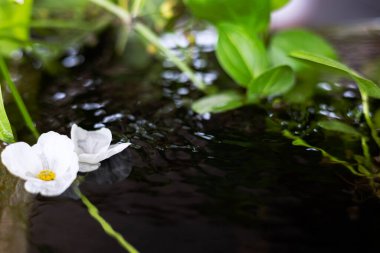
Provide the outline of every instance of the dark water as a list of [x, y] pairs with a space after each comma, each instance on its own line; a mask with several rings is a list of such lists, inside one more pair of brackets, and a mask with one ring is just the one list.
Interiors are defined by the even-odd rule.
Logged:
[[[44, 131], [53, 130], [69, 134], [70, 123], [75, 122], [86, 128], [91, 129], [107, 126], [112, 130], [116, 141], [129, 139], [134, 145], [103, 164], [100, 170], [87, 176], [81, 189], [98, 208], [103, 216], [141, 252], [237, 252], [241, 253], [256, 252], [374, 252], [378, 247], [378, 229], [380, 225], [380, 201], [372, 196], [370, 192], [360, 189], [359, 183], [342, 168], [322, 163], [320, 153], [291, 146], [290, 142], [279, 134], [268, 131], [266, 127], [267, 112], [259, 108], [249, 107], [217, 115], [195, 115], [188, 107], [190, 98], [197, 98], [200, 94], [188, 85], [188, 81], [167, 63], [154, 62], [138, 68], [123, 61], [110, 61], [103, 58], [108, 51], [93, 49], [84, 53], [86, 60], [82, 65], [55, 77], [45, 77], [39, 100], [40, 114], [37, 126]], [[52, 198], [38, 197], [30, 210], [29, 239], [29, 253], [63, 253], [124, 252], [114, 240], [105, 235], [98, 224], [91, 219], [83, 205], [68, 194], [68, 197]], [[207, 80], [217, 83], [229, 82], [218, 70], [209, 47], [204, 45], [193, 52], [193, 62], [198, 72]], [[335, 43], [344, 51], [351, 41], [344, 39], [334, 39]], [[340, 97], [348, 107], [354, 106], [356, 101]], [[330, 141], [329, 144], [339, 149], [341, 143]]]

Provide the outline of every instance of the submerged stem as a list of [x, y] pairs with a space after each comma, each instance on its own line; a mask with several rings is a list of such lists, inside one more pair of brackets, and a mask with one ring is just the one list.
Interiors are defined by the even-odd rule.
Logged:
[[17, 88], [10, 75], [10, 73], [6, 64], [3, 58], [1, 56], [0, 59], [0, 70], [11, 92], [15, 102], [17, 106], [20, 111], [23, 118], [27, 126], [35, 138], [38, 139], [39, 135], [39, 133], [30, 115], [20, 94], [17, 89]]
[[120, 233], [116, 232], [108, 222], [99, 214], [99, 210], [91, 203], [87, 197], [82, 194], [78, 187], [74, 187], [74, 189], [75, 193], [79, 196], [82, 202], [87, 208], [89, 213], [101, 226], [105, 232], [107, 234], [111, 237], [118, 241], [119, 244], [127, 251], [131, 253], [139, 253], [137, 249], [134, 248], [131, 244], [126, 241]]
[[203, 91], [206, 92], [207, 86], [200, 80], [195, 75], [191, 69], [178, 57], [169, 49], [164, 46], [161, 42], [158, 36], [145, 25], [141, 23], [136, 23], [134, 27], [137, 33], [141, 36], [146, 40], [151, 43], [156, 47], [172, 62], [184, 73], [186, 74], [193, 83], [198, 89]]
[[363, 111], [364, 117], [368, 126], [370, 129], [372, 137], [376, 143], [379, 148], [380, 146], [380, 137], [379, 137], [376, 129], [371, 119], [369, 107], [368, 95], [362, 92], [361, 92]]
[[365, 156], [366, 165], [367, 167], [371, 167], [372, 163], [371, 158], [370, 151], [367, 141], [369, 140], [365, 137], [361, 137], [361, 144], [363, 152], [364, 158]]
[[352, 174], [359, 176], [365, 176], [364, 174], [357, 172], [353, 166], [349, 163], [338, 158], [330, 154], [323, 149], [318, 147], [313, 146], [309, 144], [301, 138], [292, 134], [289, 130], [285, 130], [281, 133], [287, 138], [293, 140], [293, 145], [298, 146], [302, 146], [320, 151], [324, 157], [328, 158], [331, 161], [338, 164], [342, 165], [348, 169], [349, 169]]

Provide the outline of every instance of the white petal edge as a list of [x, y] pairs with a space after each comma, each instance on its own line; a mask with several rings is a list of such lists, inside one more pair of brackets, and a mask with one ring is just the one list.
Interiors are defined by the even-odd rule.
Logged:
[[109, 149], [108, 149], [106, 154], [105, 159], [109, 158], [114, 155], [121, 152], [129, 146], [132, 144], [128, 142], [129, 143], [123, 143], [111, 145]]
[[1, 155], [2, 162], [6, 167], [10, 173], [25, 180], [33, 177], [39, 173], [42, 168], [42, 164], [39, 158], [33, 151], [32, 147], [27, 144], [28, 143], [22, 142], [16, 142], [18, 143], [11, 144], [5, 148]]
[[79, 165], [79, 172], [81, 172], [85, 173], [90, 172], [96, 170], [100, 167], [101, 164], [100, 163], [94, 164], [84, 163], [80, 162]]
[[88, 131], [74, 124], [71, 129], [71, 138], [75, 146], [75, 151], [79, 154], [85, 153], [86, 154], [98, 154], [106, 151], [109, 147], [112, 140], [112, 134], [110, 130], [106, 128], [102, 128], [98, 130], [92, 131]]
[[[93, 164], [93, 165], [97, 164], [106, 159], [122, 151], [128, 147], [132, 143], [120, 143], [122, 144], [117, 144], [111, 145], [109, 149], [105, 152], [104, 152], [97, 154], [80, 154], [78, 155], [80, 164], [81, 163], [88, 164]], [[84, 171], [87, 169], [85, 168], [82, 170], [80, 167], [80, 172], [87, 172], [91, 171]]]

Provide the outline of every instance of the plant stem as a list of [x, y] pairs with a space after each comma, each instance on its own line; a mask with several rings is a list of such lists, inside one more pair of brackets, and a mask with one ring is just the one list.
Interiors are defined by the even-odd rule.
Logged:
[[109, 1], [105, 0], [89, 0], [93, 3], [105, 9], [111, 13], [112, 13], [122, 20], [122, 22], [128, 25], [130, 24], [131, 20], [130, 14], [124, 9], [120, 7]]
[[368, 126], [370, 129], [372, 137], [378, 146], [379, 148], [380, 146], [380, 139], [378, 135], [377, 131], [371, 119], [370, 112], [369, 108], [368, 95], [362, 92], [361, 92], [363, 111], [364, 117]]
[[202, 91], [207, 92], [207, 87], [202, 81], [198, 79], [190, 68], [179, 58], [169, 49], [164, 46], [161, 42], [158, 36], [146, 26], [144, 24], [140, 23], [136, 23], [134, 27], [137, 33], [141, 35], [142, 37], [155, 46], [172, 62], [184, 73], [185, 73], [197, 88]]
[[[152, 31], [148, 27], [141, 23], [136, 23], [134, 27], [137, 33], [138, 33], [146, 40], [154, 45], [172, 62], [184, 73], [185, 73], [197, 88], [207, 93], [207, 86], [202, 81], [198, 79], [190, 68], [179, 58], [169, 49], [164, 46], [161, 42], [158, 36]], [[125, 10], [112, 3], [105, 0], [89, 0], [94, 3], [104, 8], [118, 17], [124, 22], [129, 25], [131, 19], [129, 13]], [[144, 0], [137, 0], [134, 4], [134, 8], [137, 12]]]
[[74, 189], [75, 193], [79, 196], [82, 202], [87, 208], [89, 213], [101, 226], [105, 232], [107, 234], [111, 237], [118, 241], [119, 244], [127, 251], [131, 253], [139, 253], [137, 249], [136, 249], [129, 243], [125, 240], [121, 234], [115, 231], [112, 227], [104, 218], [100, 216], [99, 211], [89, 200], [87, 197], [82, 194], [78, 187], [74, 187]]
[[39, 135], [39, 133], [26, 107], [20, 94], [17, 89], [16, 85], [15, 84], [11, 78], [10, 73], [4, 60], [1, 56], [0, 59], [0, 70], [13, 96], [14, 100], [16, 103], [27, 126], [35, 138], [38, 139]]
[[121, 9], [122, 8], [128, 12], [128, 2], [130, 1], [126, 0], [118, 0], [118, 5]]
[[361, 137], [361, 144], [363, 152], [363, 154], [364, 156], [366, 161], [366, 165], [369, 169], [372, 165], [371, 156], [370, 154], [370, 150], [369, 147], [367, 143], [367, 138], [365, 137]]
[[318, 147], [313, 146], [309, 144], [301, 138], [298, 136], [293, 135], [290, 131], [286, 130], [282, 131], [283, 136], [292, 140], [293, 140], [293, 145], [297, 146], [301, 146], [314, 149], [320, 151], [324, 157], [328, 158], [331, 161], [338, 164], [342, 165], [348, 169], [349, 169], [352, 174], [359, 176], [365, 176], [364, 174], [357, 172], [353, 166], [347, 162], [340, 159], [330, 154], [323, 149]]
[[145, 0], [134, 0], [131, 10], [131, 14], [133, 18], [137, 17], [141, 9], [145, 2]]

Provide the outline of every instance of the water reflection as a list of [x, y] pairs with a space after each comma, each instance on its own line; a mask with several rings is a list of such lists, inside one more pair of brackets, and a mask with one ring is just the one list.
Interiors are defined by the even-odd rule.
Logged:
[[[52, 85], [40, 96], [44, 117], [40, 119], [39, 125], [45, 128], [67, 132], [72, 121], [89, 128], [106, 126], [112, 129], [116, 140], [130, 140], [134, 145], [121, 154], [105, 162], [99, 170], [86, 176], [82, 189], [100, 210], [103, 216], [134, 245], [142, 252], [336, 252], [356, 249], [377, 250], [377, 229], [380, 224], [378, 217], [380, 206], [377, 200], [362, 202], [354, 201], [361, 198], [354, 189], [352, 178], [339, 167], [320, 164], [321, 158], [318, 152], [295, 147], [277, 133], [267, 131], [266, 112], [253, 106], [222, 114], [194, 115], [183, 98], [196, 99], [201, 95], [170, 66], [149, 65], [143, 72], [109, 76], [115, 66], [107, 64], [99, 66], [91, 66], [74, 74], [63, 83], [59, 77], [50, 81], [61, 85]], [[74, 248], [81, 252], [123, 252], [113, 240], [106, 236], [78, 201], [65, 198], [46, 199], [38, 198], [32, 211], [30, 219], [30, 253], [49, 252], [72, 253]], [[311, 120], [325, 114], [332, 117], [347, 117], [341, 113], [347, 108], [357, 108], [356, 101], [351, 98], [336, 100], [322, 98], [319, 104], [303, 110], [289, 111], [280, 106], [272, 111], [272, 119], [279, 115], [284, 116], [282, 120], [283, 126], [292, 127], [301, 133], [312, 131]], [[199, 58], [207, 61], [207, 68], [199, 68], [199, 76], [211, 74], [210, 82], [225, 85], [230, 82], [226, 76], [219, 72], [210, 52], [214, 46], [201, 37], [213, 36], [211, 31], [195, 33], [196, 43], [202, 46], [190, 58], [199, 67]], [[56, 92], [64, 92], [67, 96], [62, 103], [51, 102]], [[328, 145], [339, 148], [342, 142], [329, 138]], [[94, 109], [83, 108], [84, 104], [96, 105]], [[322, 90], [329, 91], [327, 85], [320, 85]], [[85, 85], [89, 80], [99, 80], [89, 85]], [[320, 136], [316, 133], [316, 142]]]

